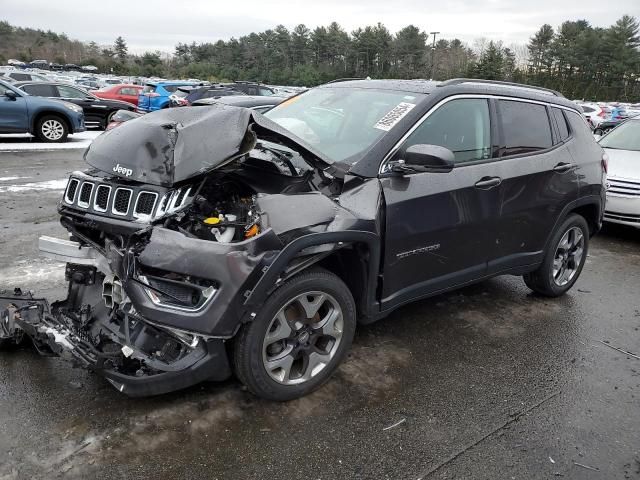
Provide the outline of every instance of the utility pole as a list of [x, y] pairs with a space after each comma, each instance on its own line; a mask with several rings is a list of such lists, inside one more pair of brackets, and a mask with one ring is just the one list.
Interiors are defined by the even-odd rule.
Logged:
[[432, 51], [431, 66], [431, 80], [434, 80], [435, 66], [435, 51], [436, 39], [436, 35], [440, 33], [441, 32], [430, 32], [430, 35], [433, 35]]

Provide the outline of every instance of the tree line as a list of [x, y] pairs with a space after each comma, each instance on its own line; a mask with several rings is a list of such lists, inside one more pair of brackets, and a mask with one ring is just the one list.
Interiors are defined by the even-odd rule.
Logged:
[[480, 38], [471, 46], [458, 39], [433, 38], [416, 26], [410, 25], [393, 34], [381, 23], [347, 32], [337, 22], [311, 29], [301, 24], [290, 30], [282, 26], [228, 40], [176, 45], [173, 55], [163, 55], [159, 52], [147, 52], [141, 55], [130, 55], [124, 38], [118, 37], [111, 46], [99, 46], [94, 42], [84, 43], [69, 39], [63, 34], [16, 27], [0, 21], [0, 63], [11, 57], [26, 60], [42, 58], [59, 63], [94, 64], [103, 71], [129, 75], [193, 78], [212, 80], [254, 80], [272, 84], [312, 86], [338, 78], [351, 77], [396, 78], [431, 78], [438, 80], [456, 77], [468, 77], [512, 81], [543, 86], [561, 91], [566, 97], [594, 100], [640, 101], [640, 25], [635, 17], [625, 15], [608, 28], [595, 27], [585, 20], [563, 22], [557, 29], [545, 23], [530, 39], [528, 44], [506, 46], [502, 43]]

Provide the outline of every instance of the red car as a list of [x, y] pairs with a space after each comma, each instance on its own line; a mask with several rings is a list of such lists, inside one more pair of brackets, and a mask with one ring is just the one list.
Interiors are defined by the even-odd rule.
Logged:
[[91, 92], [98, 97], [105, 99], [112, 99], [125, 101], [133, 104], [137, 106], [138, 104], [138, 98], [140, 93], [144, 87], [139, 85], [127, 84], [118, 84], [99, 90]]

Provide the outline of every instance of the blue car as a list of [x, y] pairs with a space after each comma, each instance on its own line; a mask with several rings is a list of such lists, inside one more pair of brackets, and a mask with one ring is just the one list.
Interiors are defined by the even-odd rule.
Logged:
[[35, 136], [42, 142], [64, 142], [69, 134], [85, 131], [84, 116], [82, 108], [72, 103], [40, 97], [32, 96], [12, 86], [6, 82], [0, 81], [0, 133], [29, 133]]
[[138, 107], [138, 111], [142, 113], [146, 113], [170, 107], [170, 101], [169, 96], [176, 91], [179, 87], [186, 86], [191, 86], [196, 85], [191, 82], [169, 81], [164, 82], [147, 83], [139, 96]]

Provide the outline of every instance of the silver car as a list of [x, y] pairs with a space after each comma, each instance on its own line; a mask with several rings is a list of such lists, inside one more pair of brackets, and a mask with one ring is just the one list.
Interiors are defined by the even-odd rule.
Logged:
[[605, 221], [627, 225], [640, 228], [640, 118], [633, 118], [623, 123], [599, 140], [600, 146], [604, 148], [609, 158], [608, 167], [606, 208], [604, 217]]

